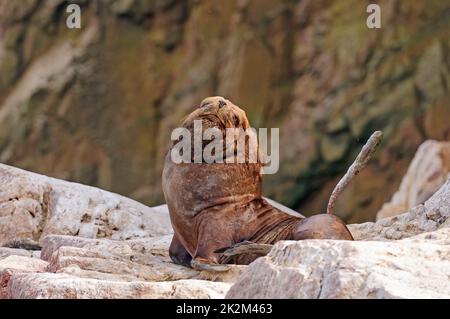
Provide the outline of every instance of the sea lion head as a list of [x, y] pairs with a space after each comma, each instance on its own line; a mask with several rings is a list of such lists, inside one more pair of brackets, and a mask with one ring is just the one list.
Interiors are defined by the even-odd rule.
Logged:
[[232, 128], [241, 128], [245, 130], [250, 127], [245, 111], [228, 100], [220, 96], [206, 97], [197, 109], [187, 116], [183, 122], [183, 126], [186, 127], [192, 124], [194, 120], [205, 120], [213, 123], [221, 129]]

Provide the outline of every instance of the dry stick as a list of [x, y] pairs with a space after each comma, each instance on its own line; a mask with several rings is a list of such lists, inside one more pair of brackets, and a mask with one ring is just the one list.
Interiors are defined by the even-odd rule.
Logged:
[[350, 182], [360, 171], [366, 167], [369, 161], [376, 150], [382, 139], [383, 135], [381, 131], [375, 131], [371, 136], [362, 149], [353, 163], [349, 168], [346, 173], [341, 179], [335, 187], [330, 197], [327, 208], [327, 214], [333, 214], [336, 203], [338, 197], [347, 186]]

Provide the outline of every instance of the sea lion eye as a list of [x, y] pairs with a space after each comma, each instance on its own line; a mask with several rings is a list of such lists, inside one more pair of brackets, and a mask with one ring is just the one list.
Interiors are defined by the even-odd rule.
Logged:
[[225, 101], [221, 100], [219, 100], [219, 108], [221, 108], [227, 105]]
[[200, 108], [204, 108], [210, 105], [210, 102], [205, 102], [201, 104], [200, 107]]

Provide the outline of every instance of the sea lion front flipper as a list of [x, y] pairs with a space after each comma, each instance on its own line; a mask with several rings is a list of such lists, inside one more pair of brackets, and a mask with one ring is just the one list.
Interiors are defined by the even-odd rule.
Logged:
[[196, 224], [195, 231], [197, 234], [197, 246], [191, 262], [191, 267], [197, 270], [203, 270], [220, 272], [229, 270], [231, 266], [227, 266], [226, 263], [221, 260], [221, 255], [214, 252], [219, 248], [231, 246], [233, 243], [233, 239], [234, 233], [230, 231], [224, 231], [232, 229], [232, 227], [227, 219], [223, 219], [218, 213], [216, 209], [210, 212], [205, 212], [200, 215], [196, 216]]
[[172, 239], [169, 249], [169, 255], [172, 261], [176, 264], [182, 265], [188, 267], [190, 267], [192, 258], [188, 251], [185, 248], [181, 243], [175, 233]]

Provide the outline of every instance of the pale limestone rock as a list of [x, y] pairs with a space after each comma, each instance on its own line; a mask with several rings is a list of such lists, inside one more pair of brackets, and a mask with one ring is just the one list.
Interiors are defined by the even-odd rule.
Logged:
[[55, 273], [61, 273], [70, 275], [75, 277], [92, 279], [112, 281], [122, 281], [126, 282], [139, 281], [146, 281], [141, 278], [132, 275], [112, 273], [108, 273], [97, 271], [81, 269], [78, 265], [72, 264], [68, 266], [60, 269]]
[[227, 283], [213, 282], [198, 280], [184, 280], [164, 282], [135, 282], [109, 281], [74, 277], [68, 274], [38, 273], [31, 274], [14, 274], [8, 283], [7, 292], [7, 297], [12, 299], [23, 298], [76, 299], [96, 299], [122, 298], [145, 299], [162, 298], [166, 299], [171, 298], [204, 298], [213, 299], [223, 298], [231, 284]]
[[129, 240], [125, 241], [127, 245], [129, 245], [133, 251], [139, 252], [143, 254], [150, 253], [156, 256], [160, 256], [169, 257], [169, 250], [170, 244], [172, 240], [173, 234], [158, 237], [146, 238], [141, 238]]
[[[123, 241], [116, 241], [104, 239], [100, 240], [58, 235], [49, 235], [42, 240], [43, 246], [41, 258], [51, 261], [48, 270], [52, 272], [64, 272], [75, 273], [82, 277], [99, 279], [110, 278], [115, 275], [122, 280], [126, 278], [137, 280], [164, 281], [194, 278], [215, 281], [234, 282], [247, 267], [242, 265], [233, 265], [229, 271], [217, 273], [203, 271], [199, 272], [183, 266], [173, 264], [166, 253], [160, 253], [164, 250], [168, 251], [170, 240], [169, 236]], [[79, 269], [70, 268], [75, 267]]]
[[92, 187], [60, 180], [29, 172], [6, 165], [0, 164], [0, 244], [19, 239], [29, 239], [38, 240], [48, 234], [76, 235], [89, 238], [108, 238], [122, 240], [145, 237], [152, 237], [173, 233], [167, 211], [162, 208], [155, 210], [128, 198]]
[[48, 263], [39, 259], [35, 258], [28, 257], [22, 256], [12, 255], [0, 260], [0, 299], [6, 298], [7, 292], [6, 288], [12, 275], [19, 273], [28, 272], [44, 272], [48, 265]]
[[374, 223], [370, 222], [366, 223], [347, 225], [355, 240], [395, 240], [409, 237], [426, 232], [430, 232], [442, 228], [450, 226], [449, 222], [450, 212], [450, 180], [449, 178], [443, 186], [432, 196], [424, 203], [413, 208], [408, 212], [401, 215], [385, 218]]
[[384, 204], [380, 211], [377, 214], [377, 220], [388, 217], [397, 215], [405, 212], [418, 205], [423, 203], [442, 186], [449, 176], [450, 170], [450, 142], [440, 142], [432, 140], [428, 140], [421, 145], [415, 155], [410, 165], [406, 174], [403, 178], [398, 191], [393, 196], [389, 202]]
[[161, 236], [159, 237], [141, 238], [133, 240], [121, 241], [116, 241], [105, 239], [95, 239], [63, 235], [49, 235], [40, 240], [42, 245], [41, 258], [44, 260], [50, 260], [53, 253], [63, 246], [77, 247], [94, 246], [109, 246], [105, 249], [110, 249], [114, 246], [126, 246], [133, 251], [143, 254], [149, 253], [155, 255], [168, 257], [168, 250], [172, 239], [172, 235]]
[[[94, 271], [111, 274], [128, 275], [147, 281], [165, 281], [185, 279], [189, 279], [198, 276], [198, 272], [192, 269], [165, 261], [151, 255], [147, 256], [140, 256], [129, 254], [122, 255], [98, 250], [73, 247], [62, 247], [52, 255], [48, 269], [49, 272], [55, 272], [63, 268], [75, 265], [84, 270]], [[139, 258], [138, 262], [132, 261]]]
[[21, 256], [32, 257], [39, 258], [40, 251], [30, 251], [23, 249], [19, 249], [3, 247], [0, 247], [0, 260], [12, 255]]
[[6, 269], [13, 269], [22, 271], [44, 272], [48, 266], [48, 262], [35, 258], [22, 256], [18, 256], [12, 255], [0, 260], [0, 273]]
[[97, 243], [101, 240], [96, 239], [86, 238], [73, 236], [63, 235], [47, 235], [41, 239], [41, 243], [42, 247], [40, 258], [44, 260], [49, 261], [54, 253], [61, 247], [82, 247], [90, 243]]
[[424, 243], [422, 242], [444, 245], [450, 245], [450, 227], [446, 227], [432, 232], [428, 232], [417, 235], [407, 238], [401, 240], [402, 242], [404, 241], [418, 243]]
[[431, 243], [402, 241], [398, 242], [364, 242], [321, 240], [307, 240], [303, 241], [284, 241], [277, 243], [268, 256], [257, 259], [229, 290], [226, 298], [450, 298], [450, 246]]

